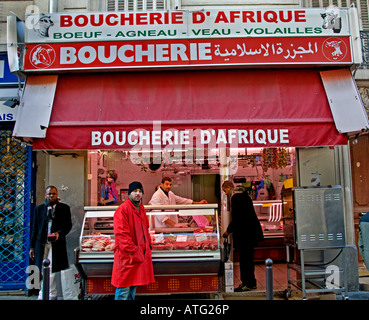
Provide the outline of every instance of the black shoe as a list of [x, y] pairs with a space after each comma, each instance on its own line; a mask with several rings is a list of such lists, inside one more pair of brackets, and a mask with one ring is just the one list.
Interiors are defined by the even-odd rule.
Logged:
[[244, 292], [254, 290], [256, 289], [256, 286], [254, 286], [250, 287], [243, 284], [240, 284], [242, 285], [238, 285], [240, 286], [233, 291], [236, 292]]

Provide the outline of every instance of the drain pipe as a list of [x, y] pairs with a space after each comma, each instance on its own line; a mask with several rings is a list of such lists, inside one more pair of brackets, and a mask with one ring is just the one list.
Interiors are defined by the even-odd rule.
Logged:
[[58, 0], [49, 0], [49, 13], [54, 13], [58, 12]]

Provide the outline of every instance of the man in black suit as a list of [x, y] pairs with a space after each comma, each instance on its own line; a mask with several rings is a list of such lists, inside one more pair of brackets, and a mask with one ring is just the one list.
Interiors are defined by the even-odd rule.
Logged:
[[[50, 286], [50, 299], [56, 299], [57, 295], [55, 273], [68, 268], [69, 268], [65, 236], [68, 234], [72, 227], [70, 207], [63, 203], [59, 202], [57, 188], [53, 186], [47, 186], [45, 194], [45, 199], [44, 203], [35, 207], [34, 217], [31, 234], [30, 247], [29, 255], [41, 272], [42, 264], [43, 260], [47, 258], [51, 261]], [[40, 290], [39, 299], [42, 297], [42, 290]]]
[[241, 187], [236, 190], [235, 189], [232, 181], [228, 180], [222, 184], [222, 189], [230, 199], [230, 205], [232, 220], [223, 235], [224, 239], [228, 237], [230, 233], [233, 233], [233, 244], [235, 249], [238, 249], [239, 253], [240, 273], [241, 285], [233, 291], [240, 292], [256, 289], [257, 284], [256, 282], [254, 266], [254, 249], [257, 245], [257, 243], [264, 240], [263, 232], [261, 226], [254, 209], [252, 200], [245, 189]]

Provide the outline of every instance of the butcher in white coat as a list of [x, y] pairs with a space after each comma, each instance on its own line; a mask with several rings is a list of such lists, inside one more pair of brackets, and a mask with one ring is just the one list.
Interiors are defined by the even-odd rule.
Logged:
[[[154, 194], [149, 202], [150, 205], [166, 205], [189, 204], [206, 204], [207, 202], [206, 200], [202, 200], [199, 202], [195, 202], [191, 199], [183, 198], [174, 194], [171, 190], [172, 184], [172, 180], [168, 177], [164, 177], [161, 182], [160, 186]], [[155, 215], [155, 228], [168, 227], [187, 227], [187, 224], [183, 223], [178, 223], [178, 215]]]

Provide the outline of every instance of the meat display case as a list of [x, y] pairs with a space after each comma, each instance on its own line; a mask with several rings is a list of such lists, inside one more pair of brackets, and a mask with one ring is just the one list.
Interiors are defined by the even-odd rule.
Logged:
[[[219, 273], [221, 266], [221, 260], [219, 226], [217, 204], [202, 204], [200, 205], [181, 205], [155, 206], [149, 205], [145, 206], [146, 211], [149, 221], [152, 244], [152, 256], [155, 278], [155, 282], [146, 286], [137, 287], [137, 294], [161, 294], [184, 293], [219, 293]], [[78, 246], [75, 250], [75, 264], [82, 277], [82, 298], [94, 294], [115, 294], [115, 289], [110, 282], [114, 257], [113, 249], [114, 243], [113, 218], [116, 206], [100, 206], [96, 207], [85, 207], [85, 214]], [[155, 217], [162, 215], [177, 216], [182, 228], [162, 228], [155, 227]]]

